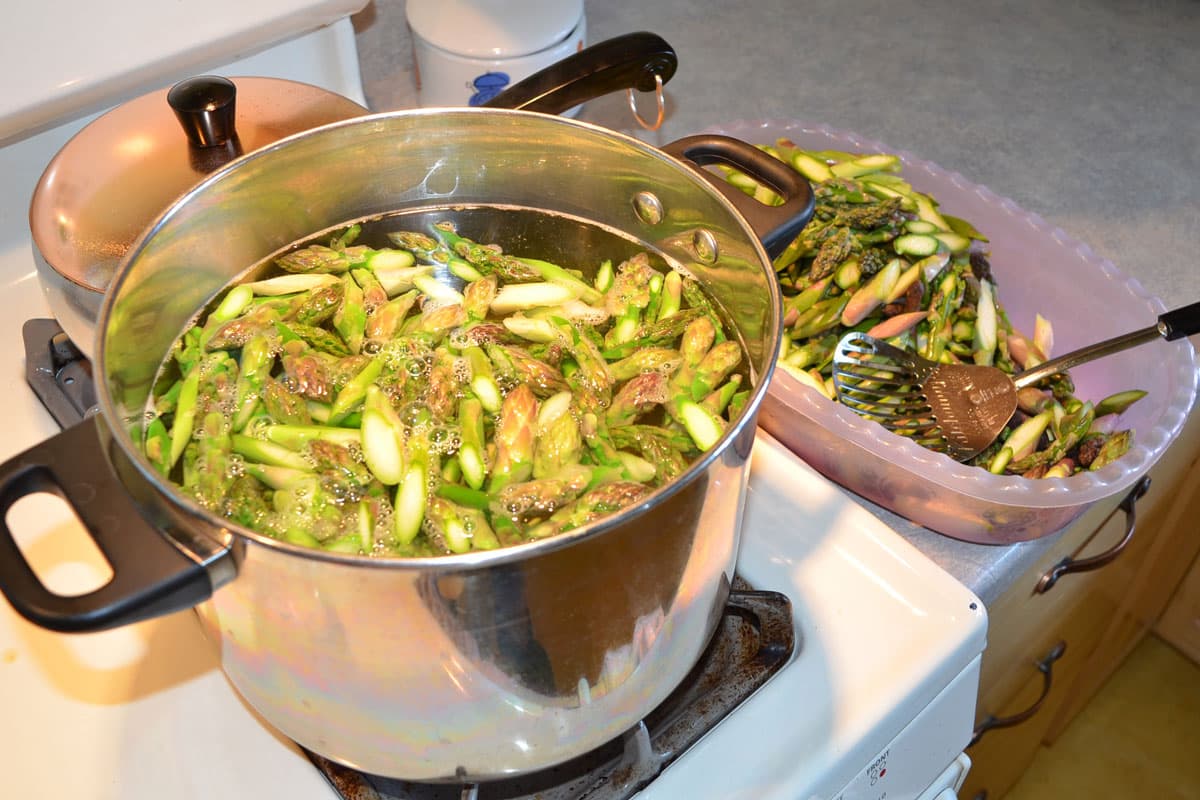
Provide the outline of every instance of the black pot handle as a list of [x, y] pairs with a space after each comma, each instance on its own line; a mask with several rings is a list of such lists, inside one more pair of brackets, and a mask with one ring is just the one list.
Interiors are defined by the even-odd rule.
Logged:
[[[20, 615], [43, 628], [65, 632], [97, 631], [112, 628], [191, 607], [212, 595], [213, 586], [206, 566], [184, 552], [144, 518], [115, 472], [106, 454], [112, 439], [100, 416], [94, 416], [0, 464], [0, 590]], [[112, 580], [96, 590], [77, 596], [63, 596], [50, 591], [39, 579], [17, 545], [7, 521], [8, 512], [17, 500], [39, 491], [54, 494], [67, 502], [108, 561], [114, 574]]]
[[584, 102], [609, 93], [629, 89], [655, 91], [657, 75], [664, 85], [674, 75], [677, 65], [677, 55], [667, 42], [653, 33], [639, 32], [615, 37], [584, 49], [520, 81], [481, 105], [483, 107], [532, 111], [550, 114], [559, 114]]
[[[811, 219], [815, 206], [815, 196], [807, 180], [786, 164], [752, 145], [735, 138], [714, 134], [702, 134], [682, 138], [663, 147], [664, 151], [692, 167], [736, 206], [758, 236], [771, 260], [781, 254]], [[718, 163], [738, 169], [771, 189], [784, 200], [783, 204], [774, 206], [764, 204], [746, 194], [719, 176], [702, 167]]]

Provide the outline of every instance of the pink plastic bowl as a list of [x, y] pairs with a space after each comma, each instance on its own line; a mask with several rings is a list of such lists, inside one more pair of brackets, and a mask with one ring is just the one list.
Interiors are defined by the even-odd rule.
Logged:
[[[975, 542], [1001, 544], [1037, 538], [1063, 528], [1096, 501], [1125, 490], [1149, 470], [1177, 436], [1195, 400], [1198, 367], [1193, 346], [1187, 341], [1155, 342], [1071, 370], [1079, 398], [1097, 401], [1117, 391], [1138, 388], [1150, 393], [1123, 414], [1117, 427], [1135, 429], [1135, 444], [1127, 455], [1105, 468], [1060, 479], [1029, 480], [1015, 476], [995, 476], [979, 468], [965, 466], [883, 429], [777, 370], [760, 411], [759, 424], [817, 470], [852, 491], [919, 524], [949, 536]], [[988, 237], [999, 299], [1017, 329], [1031, 334], [1036, 312], [1053, 322], [1056, 354], [1152, 324], [1167, 306], [1088, 247], [1010, 201], [914, 155], [852, 133], [796, 120], [737, 121], [708, 130], [763, 145], [785, 136], [804, 148], [896, 153], [904, 161], [903, 176], [918, 190], [932, 194], [947, 213], [969, 220]]]

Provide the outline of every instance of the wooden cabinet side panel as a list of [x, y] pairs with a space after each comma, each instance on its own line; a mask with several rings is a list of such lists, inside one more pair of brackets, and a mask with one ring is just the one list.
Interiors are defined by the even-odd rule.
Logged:
[[1194, 562], [1187, 576], [1170, 602], [1154, 629], [1156, 633], [1183, 653], [1195, 663], [1200, 664], [1200, 558]]

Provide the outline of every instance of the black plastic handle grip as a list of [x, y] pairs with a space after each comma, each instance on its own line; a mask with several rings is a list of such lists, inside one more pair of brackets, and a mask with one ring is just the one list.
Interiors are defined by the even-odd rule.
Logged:
[[628, 89], [651, 91], [656, 90], [656, 74], [664, 85], [675, 74], [678, 59], [670, 45], [659, 36], [648, 32], [637, 32], [619, 36], [591, 46], [557, 62], [511, 86], [481, 106], [486, 107], [559, 114], [589, 100], [617, 91]]
[[1200, 332], [1200, 302], [1196, 302], [1164, 313], [1158, 317], [1159, 332], [1168, 341], [1172, 341], [1195, 334]]
[[[735, 205], [757, 235], [772, 260], [783, 252], [811, 219], [815, 206], [815, 198], [809, 182], [787, 165], [752, 145], [735, 138], [714, 134], [702, 134], [682, 138], [663, 147], [664, 151], [690, 166]], [[785, 200], [782, 205], [770, 206], [755, 200], [703, 166], [721, 164], [738, 169], [771, 189]]]
[[[100, 416], [94, 416], [0, 464], [0, 590], [19, 614], [43, 628], [66, 632], [96, 631], [120, 626], [194, 606], [211, 595], [213, 587], [206, 567], [184, 553], [146, 520], [116, 475], [106, 455], [111, 438]], [[45, 587], [22, 554], [8, 525], [7, 514], [17, 500], [37, 492], [50, 492], [69, 504], [113, 569], [113, 580], [91, 592], [76, 596], [58, 595]]]
[[223, 146], [236, 136], [236, 87], [231, 80], [219, 76], [203, 75], [186, 79], [172, 86], [167, 95], [168, 104], [173, 110], [189, 141], [193, 146], [202, 148]]

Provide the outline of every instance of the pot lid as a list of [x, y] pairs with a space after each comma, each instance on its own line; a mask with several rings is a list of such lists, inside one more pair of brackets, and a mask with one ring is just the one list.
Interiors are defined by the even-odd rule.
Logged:
[[413, 33], [436, 47], [461, 56], [489, 59], [503, 59], [521, 57], [549, 48], [566, 39], [579, 24], [584, 15], [584, 0], [452, 0], [407, 0], [406, 18]]
[[112, 109], [85, 126], [53, 157], [34, 190], [30, 210], [30, 227], [36, 251], [53, 269], [78, 285], [101, 292], [106, 289], [121, 259], [142, 233], [172, 203], [211, 172], [240, 155], [257, 150], [287, 136], [336, 121], [367, 114], [367, 109], [343, 96], [312, 85], [282, 79], [258, 77], [223, 78], [202, 76], [139, 97]]

